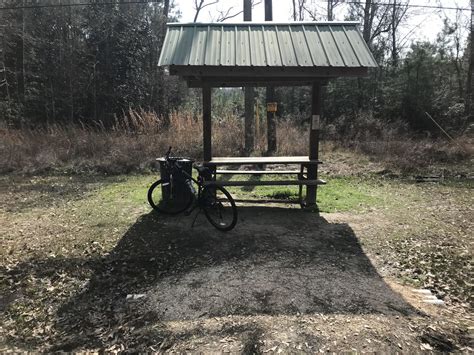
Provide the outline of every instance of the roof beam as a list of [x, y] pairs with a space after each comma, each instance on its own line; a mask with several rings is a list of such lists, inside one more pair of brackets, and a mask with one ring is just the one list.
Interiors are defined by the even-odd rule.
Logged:
[[232, 78], [239, 78], [243, 77], [256, 78], [268, 80], [272, 78], [290, 78], [296, 81], [313, 81], [322, 78], [329, 78], [342, 76], [359, 77], [368, 75], [368, 68], [364, 67], [264, 67], [220, 66], [179, 66], [171, 65], [169, 68], [171, 75], [176, 75], [184, 77], [191, 77], [199, 78], [212, 77], [219, 78], [226, 81]]
[[321, 85], [327, 85], [329, 78], [324, 78], [310, 79], [306, 78], [303, 80], [296, 80], [293, 78], [281, 78], [279, 77], [267, 78], [245, 77], [235, 78], [203, 77], [201, 78], [191, 77], [183, 77], [187, 82], [189, 88], [200, 88], [208, 85], [212, 87], [242, 87], [248, 85], [256, 87], [277, 86], [311, 86], [315, 82]]

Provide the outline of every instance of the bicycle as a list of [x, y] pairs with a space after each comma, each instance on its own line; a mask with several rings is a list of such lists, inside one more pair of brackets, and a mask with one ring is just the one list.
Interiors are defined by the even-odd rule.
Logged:
[[[161, 213], [171, 215], [175, 215], [186, 211], [186, 214], [190, 214], [196, 207], [202, 210], [210, 223], [217, 229], [221, 231], [229, 231], [234, 228], [237, 222], [237, 209], [234, 200], [228, 191], [221, 186], [212, 183], [212, 173], [209, 168], [202, 166], [194, 166], [198, 173], [197, 179], [183, 169], [182, 165], [177, 161], [183, 158], [175, 157], [171, 157], [171, 146], [163, 159], [165, 170], [169, 172], [168, 176], [163, 173], [161, 179], [153, 183], [150, 187], [147, 195], [149, 203], [153, 209]], [[193, 183], [197, 185], [198, 189], [196, 190]], [[198, 214], [196, 214], [193, 225], [196, 219]]]

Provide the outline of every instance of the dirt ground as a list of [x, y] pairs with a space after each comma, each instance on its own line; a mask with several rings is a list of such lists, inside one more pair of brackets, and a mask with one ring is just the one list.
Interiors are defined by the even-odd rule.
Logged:
[[[473, 351], [472, 334], [473, 329], [472, 308], [462, 301], [445, 297], [445, 306], [426, 304], [424, 295], [416, 291], [420, 286], [403, 280], [403, 266], [394, 255], [395, 238], [403, 232], [418, 233], [417, 217], [400, 217], [398, 226], [382, 206], [356, 213], [348, 212], [315, 214], [285, 205], [239, 205], [239, 223], [232, 232], [222, 233], [214, 230], [201, 214], [191, 229], [193, 216], [164, 217], [150, 211], [146, 205], [132, 203], [135, 195], [123, 190], [113, 194], [102, 193], [100, 205], [94, 192], [101, 184], [95, 181], [59, 185], [53, 190], [40, 188], [26, 196], [4, 179], [1, 191], [6, 202], [1, 215], [3, 252], [1, 297], [3, 350], [78, 351], [82, 350], [186, 352], [279, 353], [362, 351], [366, 352]], [[470, 224], [471, 209], [467, 208], [458, 224], [468, 236], [466, 243], [472, 243], [472, 235], [463, 229]], [[402, 209], [411, 209], [408, 201]]]

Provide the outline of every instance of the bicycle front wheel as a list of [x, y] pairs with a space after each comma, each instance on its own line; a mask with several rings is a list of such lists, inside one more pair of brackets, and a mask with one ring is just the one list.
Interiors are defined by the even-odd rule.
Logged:
[[206, 217], [215, 228], [221, 231], [229, 231], [234, 228], [237, 222], [237, 210], [235, 202], [229, 192], [222, 187], [215, 185], [209, 185], [203, 188], [201, 199], [201, 204]]
[[149, 203], [153, 209], [161, 213], [173, 215], [183, 212], [191, 205], [193, 198], [192, 194], [188, 187], [184, 184], [176, 184], [169, 180], [159, 180], [152, 184], [148, 191], [147, 197]]

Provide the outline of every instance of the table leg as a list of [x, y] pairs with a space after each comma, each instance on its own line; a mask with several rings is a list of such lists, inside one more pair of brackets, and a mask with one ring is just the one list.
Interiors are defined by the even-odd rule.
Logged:
[[[306, 201], [306, 207], [313, 207], [317, 205], [317, 185], [313, 185], [315, 186], [307, 186]], [[317, 178], [318, 173], [318, 169], [317, 165], [311, 165], [307, 167], [308, 172], [307, 173], [307, 179], [310, 180], [316, 180]]]
[[[302, 192], [303, 190], [303, 185], [299, 185], [299, 192], [298, 196], [299, 202], [302, 208], [304, 208], [305, 203], [303, 200]], [[304, 178], [304, 165], [302, 164], [300, 168], [300, 174], [298, 175], [298, 179], [301, 180], [305, 179]]]

